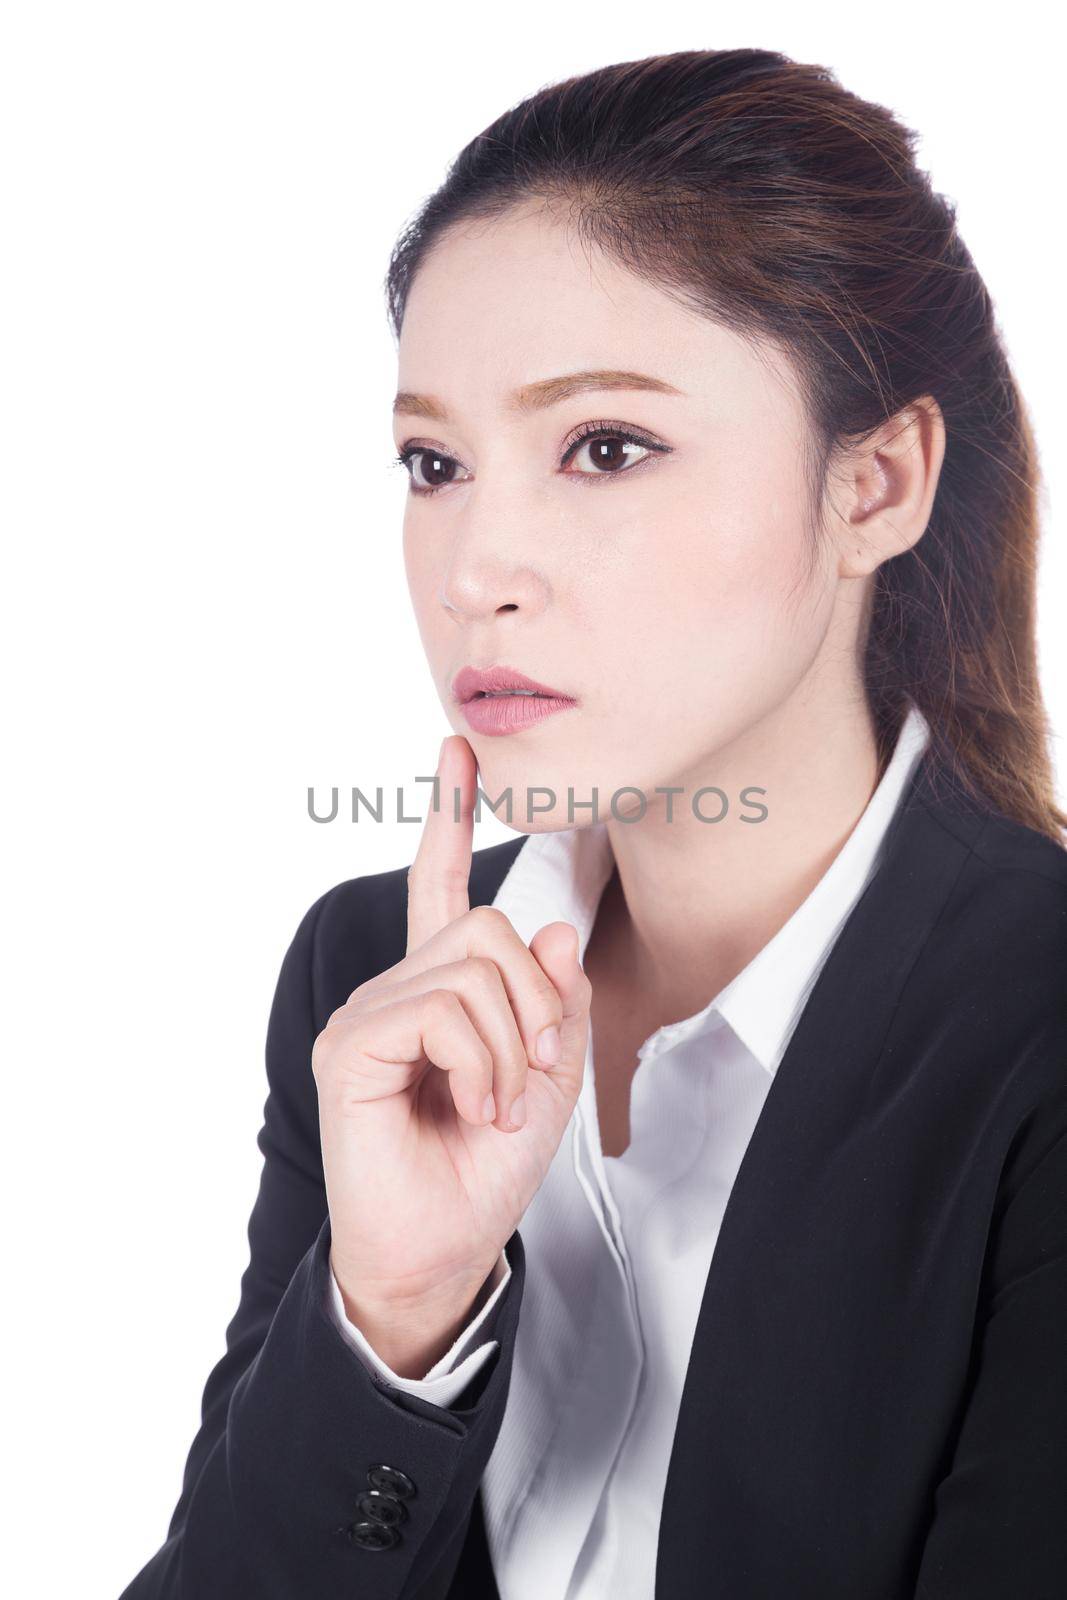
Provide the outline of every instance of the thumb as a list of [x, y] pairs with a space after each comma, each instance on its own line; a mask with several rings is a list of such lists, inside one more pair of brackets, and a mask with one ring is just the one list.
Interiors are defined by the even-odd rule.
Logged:
[[531, 939], [529, 948], [559, 993], [562, 1004], [561, 1036], [563, 1059], [557, 1066], [547, 1069], [553, 1072], [581, 1072], [584, 1062], [589, 1016], [591, 985], [578, 959], [578, 934], [574, 926], [564, 921], [558, 921], [546, 925]]

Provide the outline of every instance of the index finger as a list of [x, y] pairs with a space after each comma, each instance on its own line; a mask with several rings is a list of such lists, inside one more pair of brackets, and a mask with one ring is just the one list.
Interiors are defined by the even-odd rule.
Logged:
[[426, 940], [469, 910], [469, 880], [472, 858], [474, 796], [477, 776], [477, 763], [472, 748], [462, 735], [449, 735], [442, 743], [437, 769], [438, 806], [428, 811], [416, 856], [408, 872], [407, 954], [420, 947]]

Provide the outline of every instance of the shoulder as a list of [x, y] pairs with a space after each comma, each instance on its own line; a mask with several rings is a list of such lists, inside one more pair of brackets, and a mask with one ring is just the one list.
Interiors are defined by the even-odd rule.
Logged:
[[1021, 1112], [1050, 1099], [1067, 1106], [1067, 851], [1051, 838], [996, 811], [962, 822], [950, 810], [933, 808], [946, 848], [958, 851], [959, 869], [951, 892], [923, 948], [921, 992], [944, 1016], [944, 1043], [953, 1036], [960, 1070], [985, 1077], [990, 1088]]
[[1005, 960], [1013, 954], [1048, 967], [1050, 976], [1057, 979], [1059, 989], [1067, 989], [1067, 849], [1046, 835], [996, 811], [987, 813], [975, 827], [961, 827], [952, 812], [936, 810], [937, 823], [966, 848], [966, 857], [957, 888], [972, 935], [993, 944]]
[[1067, 896], [1067, 847], [1042, 833], [994, 810], [985, 816], [972, 844], [974, 854], [992, 874], [1000, 874], [1018, 881], [1028, 880], [1049, 886], [1050, 890], [1062, 897]]
[[[964, 992], [977, 1013], [988, 1006], [991, 1064], [999, 1067], [999, 1104], [1014, 1118], [1001, 1175], [1002, 1206], [1030, 1187], [1037, 1209], [1024, 1213], [1028, 1241], [1044, 1237], [1051, 1212], [1067, 1198], [1067, 917], [1067, 851], [1048, 836], [995, 812], [987, 818], [972, 845], [966, 880], [986, 960], [978, 960]], [[991, 1001], [982, 1001], [982, 983], [987, 983]]]
[[[324, 892], [306, 911], [293, 941], [310, 970], [312, 1009], [319, 1028], [360, 983], [396, 964], [405, 955], [407, 939], [407, 865], [343, 880]], [[522, 836], [473, 851], [469, 884], [470, 906], [490, 903], [526, 838]]]

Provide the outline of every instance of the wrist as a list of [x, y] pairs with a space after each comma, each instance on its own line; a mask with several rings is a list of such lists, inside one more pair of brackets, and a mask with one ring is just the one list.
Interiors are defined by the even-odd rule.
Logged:
[[400, 1377], [420, 1379], [447, 1353], [464, 1329], [483, 1307], [499, 1280], [498, 1259], [488, 1271], [470, 1278], [419, 1293], [409, 1291], [376, 1293], [354, 1292], [344, 1271], [331, 1259], [331, 1266], [347, 1319], [358, 1329], [380, 1359]]

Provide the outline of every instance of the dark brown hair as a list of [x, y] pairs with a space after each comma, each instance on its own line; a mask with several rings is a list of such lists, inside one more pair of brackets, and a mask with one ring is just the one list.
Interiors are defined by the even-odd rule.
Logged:
[[970, 804], [996, 810], [1062, 843], [1067, 816], [1055, 803], [1048, 723], [1038, 676], [1035, 632], [1038, 541], [1038, 463], [1032, 430], [999, 334], [989, 293], [956, 228], [954, 206], [915, 164], [915, 135], [884, 108], [845, 91], [830, 71], [765, 49], [683, 51], [609, 66], [547, 87], [510, 109], [466, 145], [396, 242], [386, 280], [390, 323], [399, 338], [408, 291], [421, 262], [447, 229], [532, 201], [561, 202], [578, 234], [634, 272], [749, 339], [768, 339], [790, 359], [810, 423], [809, 479], [818, 505], [835, 451], [861, 441], [921, 396], [935, 398], [946, 422], [946, 451], [928, 527], [914, 548], [882, 563], [873, 576], [863, 667], [883, 768], [910, 698], [931, 726], [930, 767]]

